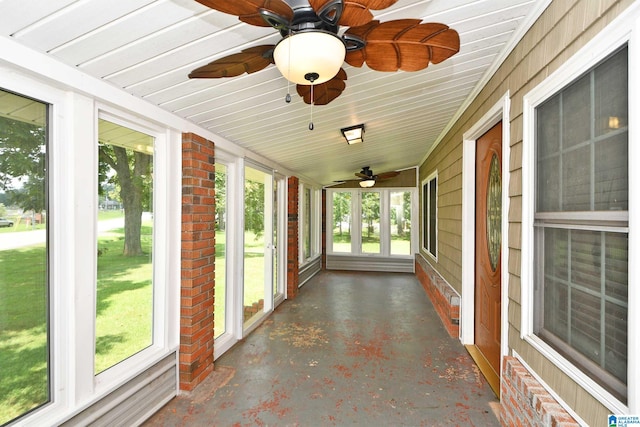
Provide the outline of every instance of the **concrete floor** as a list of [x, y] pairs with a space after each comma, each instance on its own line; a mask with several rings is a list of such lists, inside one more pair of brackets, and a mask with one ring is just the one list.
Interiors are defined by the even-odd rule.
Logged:
[[215, 362], [215, 372], [191, 393], [181, 395], [170, 402], [147, 422], [146, 426], [325, 426], [338, 425], [399, 426], [499, 426], [495, 412], [499, 403], [484, 378], [458, 339], [449, 337], [421, 286], [413, 274], [401, 274], [323, 271], [304, 286], [295, 300], [283, 302], [260, 327]]

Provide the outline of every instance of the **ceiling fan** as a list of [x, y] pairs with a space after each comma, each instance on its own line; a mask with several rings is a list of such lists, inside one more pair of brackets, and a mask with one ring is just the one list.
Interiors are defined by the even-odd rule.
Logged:
[[360, 172], [355, 173], [355, 176], [360, 178], [356, 180], [352, 180], [340, 181], [341, 182], [346, 182], [353, 181], [358, 182], [361, 187], [365, 188], [369, 188], [374, 186], [377, 181], [383, 181], [397, 176], [401, 173], [398, 171], [391, 171], [378, 174], [374, 174], [372, 170], [369, 166], [364, 166]]
[[[360, 67], [364, 64], [375, 71], [416, 71], [424, 69], [431, 63], [436, 64], [445, 60], [459, 51], [460, 42], [458, 32], [441, 23], [421, 23], [421, 19], [405, 19], [382, 22], [374, 19], [371, 10], [380, 10], [392, 6], [396, 0], [195, 0], [204, 5], [227, 14], [237, 15], [241, 21], [254, 26], [271, 26], [280, 32], [282, 39], [275, 45], [262, 45], [250, 47], [238, 53], [221, 58], [194, 70], [189, 74], [189, 78], [222, 78], [254, 73], [274, 63], [285, 78], [297, 85], [297, 91], [306, 104], [325, 105], [337, 98], [345, 90], [346, 72], [342, 67], [344, 62], [355, 67]], [[350, 27], [341, 33], [341, 27]], [[292, 99], [287, 93], [287, 103]]]

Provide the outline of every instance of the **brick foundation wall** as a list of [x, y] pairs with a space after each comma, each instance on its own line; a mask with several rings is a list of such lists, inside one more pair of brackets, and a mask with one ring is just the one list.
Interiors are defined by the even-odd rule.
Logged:
[[415, 273], [419, 281], [427, 294], [447, 331], [451, 337], [459, 337], [459, 312], [460, 298], [458, 295], [424, 259], [421, 255], [417, 254], [415, 264]]
[[182, 225], [181, 248], [181, 289], [179, 374], [181, 390], [192, 390], [207, 377], [213, 369], [214, 323], [213, 315], [214, 307], [215, 216], [214, 179], [214, 143], [191, 133], [184, 133], [182, 137]]
[[501, 400], [500, 421], [503, 426], [560, 427], [576, 427], [580, 425], [545, 389], [516, 358], [507, 356], [503, 359], [503, 370], [501, 390]]
[[287, 219], [287, 298], [292, 299], [296, 297], [298, 293], [299, 279], [299, 262], [298, 258], [299, 242], [299, 179], [296, 177], [288, 177], [288, 184]]

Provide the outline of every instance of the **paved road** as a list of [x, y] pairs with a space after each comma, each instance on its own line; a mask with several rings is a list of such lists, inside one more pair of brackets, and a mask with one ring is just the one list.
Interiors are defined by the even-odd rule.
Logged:
[[[42, 230], [24, 231], [9, 233], [4, 233], [0, 234], [0, 251], [3, 250], [15, 249], [44, 243], [46, 236], [46, 230], [40, 229]], [[107, 220], [98, 222], [98, 231], [100, 232], [116, 228], [120, 228], [124, 227], [124, 218], [119, 218], [117, 219]]]

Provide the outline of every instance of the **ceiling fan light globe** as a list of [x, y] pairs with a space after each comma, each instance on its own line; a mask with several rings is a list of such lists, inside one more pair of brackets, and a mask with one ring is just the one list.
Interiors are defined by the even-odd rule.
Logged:
[[[337, 36], [331, 33], [323, 31], [308, 31], [294, 34], [281, 40], [274, 49], [273, 56], [276, 66], [283, 76], [293, 83], [305, 85], [320, 84], [332, 79], [340, 70], [344, 61], [346, 53], [346, 48], [343, 41]], [[319, 77], [312, 82], [304, 77], [315, 72]]]
[[367, 180], [363, 180], [359, 182], [359, 185], [363, 188], [370, 188], [374, 186], [375, 182], [375, 180], [371, 179]]

